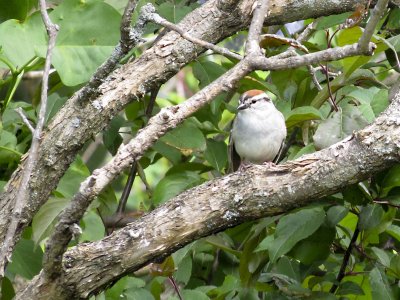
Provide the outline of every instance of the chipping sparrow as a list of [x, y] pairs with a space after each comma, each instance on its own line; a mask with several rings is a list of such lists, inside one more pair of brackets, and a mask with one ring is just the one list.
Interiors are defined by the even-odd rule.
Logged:
[[233, 124], [231, 132], [231, 158], [234, 171], [243, 164], [250, 163], [261, 164], [266, 162], [272, 163], [279, 153], [286, 137], [287, 132], [285, 124], [285, 120], [281, 112], [277, 110], [268, 95], [262, 91], [258, 90], [250, 90], [241, 95], [239, 101], [238, 112]]

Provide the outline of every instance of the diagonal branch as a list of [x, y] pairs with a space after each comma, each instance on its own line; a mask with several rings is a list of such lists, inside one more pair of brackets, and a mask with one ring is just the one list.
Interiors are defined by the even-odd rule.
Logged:
[[[56, 187], [59, 180], [85, 142], [105, 127], [113, 117], [117, 114], [130, 102], [140, 98], [144, 94], [171, 78], [178, 70], [197, 57], [204, 49], [197, 45], [188, 48], [188, 42], [174, 32], [170, 32], [139, 58], [115, 71], [99, 86], [97, 98], [90, 102], [79, 102], [77, 94], [71, 97], [50, 123], [42, 139], [37, 166], [31, 176], [31, 181], [36, 184], [29, 186], [29, 198], [23, 210], [21, 221], [14, 239], [18, 240], [22, 231], [31, 220], [33, 216], [48, 198], [52, 190]], [[184, 18], [178, 26], [182, 28], [192, 28], [189, 34], [206, 41], [216, 43], [249, 25], [253, 0], [210, 0]], [[271, 7], [266, 25], [290, 22], [301, 19], [351, 11], [358, 0], [334, 1], [325, 1], [315, 0], [303, 2], [298, 6], [300, 2], [293, 0], [278, 2]], [[0, 240], [3, 244], [16, 196], [18, 185], [21, 181], [21, 175], [26, 167], [26, 161], [22, 161], [20, 166], [13, 174], [0, 197]]]
[[371, 16], [358, 43], [360, 49], [362, 54], [368, 53], [369, 44], [374, 33], [375, 28], [382, 16], [388, 4], [389, 0], [379, 0], [374, 8]]
[[[101, 291], [110, 283], [124, 275], [134, 271], [156, 259], [161, 259], [192, 241], [250, 220], [280, 214], [335, 193], [348, 185], [361, 181], [399, 161], [400, 145], [400, 126], [398, 122], [400, 118], [400, 91], [388, 109], [371, 125], [348, 138], [326, 149], [302, 157], [294, 161], [281, 165], [273, 171], [264, 166], [253, 166], [244, 172], [237, 172], [205, 183], [189, 190], [173, 198], [150, 213], [100, 241], [78, 245], [65, 253], [63, 270], [64, 274], [61, 282], [43, 282], [43, 274], [38, 275], [16, 299], [36, 299], [38, 295], [52, 299], [66, 299], [67, 290], [77, 298], [86, 298]], [[39, 289], [31, 289], [41, 282]]]
[[[51, 59], [59, 27], [52, 22], [47, 12], [46, 0], [40, 0], [39, 2], [41, 15], [49, 37], [41, 87], [41, 91], [40, 106], [37, 124], [32, 134], [32, 140], [31, 145], [27, 159], [25, 168], [24, 168], [21, 181], [19, 185], [11, 220], [8, 226], [4, 241], [2, 244], [0, 251], [0, 278], [4, 276], [5, 267], [10, 259], [16, 241], [14, 237], [17, 233], [18, 227], [21, 221], [23, 209], [26, 204], [29, 197], [28, 192], [28, 185], [32, 174], [38, 163], [40, 142], [44, 125], [47, 106], [47, 98], [48, 81], [51, 64]], [[27, 126], [32, 130], [32, 126], [29, 126], [29, 122], [27, 122]]]

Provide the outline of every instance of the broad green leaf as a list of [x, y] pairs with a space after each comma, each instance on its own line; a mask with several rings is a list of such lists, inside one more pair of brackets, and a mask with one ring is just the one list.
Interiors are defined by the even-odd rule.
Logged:
[[289, 259], [288, 257], [284, 256], [283, 257], [279, 259], [276, 265], [276, 272], [287, 276], [297, 281], [297, 282], [301, 282], [300, 266], [299, 262], [293, 259]]
[[[350, 74], [342, 74], [338, 76], [330, 82], [330, 89], [333, 94], [344, 87], [359, 82], [369, 82], [376, 83], [378, 82], [374, 74], [370, 70], [362, 69], [358, 69]], [[311, 106], [319, 108], [327, 101], [330, 96], [329, 87], [325, 86], [322, 91], [319, 92], [316, 96], [311, 102]]]
[[83, 242], [91, 241], [95, 241], [99, 240], [103, 238], [105, 234], [105, 230], [104, 225], [99, 215], [93, 211], [88, 211], [90, 212], [87, 212], [82, 220], [83, 225], [82, 228], [82, 235], [79, 237], [80, 241], [85, 241]]
[[346, 207], [338, 205], [330, 208], [329, 209], [327, 212], [327, 220], [330, 226], [334, 227], [337, 224], [346, 216], [349, 210]]
[[72, 198], [78, 190], [81, 183], [85, 178], [91, 174], [88, 169], [80, 157], [78, 156], [75, 161], [71, 164], [69, 168], [61, 179], [57, 187], [57, 192], [61, 193], [65, 198]]
[[215, 169], [219, 171], [222, 171], [226, 165], [227, 161], [228, 161], [227, 152], [227, 148], [225, 143], [221, 141], [216, 141], [211, 139], [207, 139], [207, 148], [204, 154], [205, 159], [209, 162], [211, 166]]
[[187, 121], [182, 124], [162, 137], [160, 140], [167, 144], [167, 145], [172, 146], [178, 149], [185, 155], [191, 155], [193, 151], [204, 151], [206, 148], [206, 140], [202, 132], [192, 122]]
[[143, 299], [150, 300], [155, 299], [151, 292], [146, 289], [142, 288], [132, 288], [125, 290], [123, 294], [123, 299], [129, 300], [130, 299]]
[[[199, 82], [199, 88], [201, 89], [208, 85], [219, 77], [226, 72], [226, 69], [220, 65], [211, 61], [196, 61], [192, 67], [194, 76]], [[217, 114], [217, 112], [220, 107], [220, 105], [223, 100], [223, 96], [219, 95], [210, 103], [210, 107], [212, 114]]]
[[[12, 63], [15, 68], [21, 68], [36, 56], [39, 55], [44, 57], [47, 43], [46, 38], [46, 33], [40, 13], [35, 13], [23, 22], [13, 19], [11, 19], [0, 24], [0, 43], [2, 55], [3, 55]], [[0, 67], [8, 67], [0, 61]]]
[[169, 21], [175, 24], [179, 23], [183, 18], [197, 6], [198, 5], [194, 4], [186, 6], [180, 5], [176, 5], [176, 4], [175, 0], [174, 2], [165, 2], [161, 4], [158, 8], [158, 11], [160, 15]]
[[374, 228], [380, 224], [381, 223], [384, 212], [383, 208], [379, 205], [375, 204], [370, 204], [367, 206], [362, 208], [362, 209], [359, 215], [359, 221], [358, 226], [360, 230], [366, 230]]
[[177, 195], [183, 191], [189, 188], [201, 183], [201, 178], [198, 174], [194, 172], [187, 171], [182, 173], [177, 173], [164, 177], [157, 185], [154, 191], [153, 198], [153, 204], [158, 205]]
[[170, 161], [174, 165], [179, 163], [182, 155], [180, 151], [174, 147], [171, 146], [167, 144], [160, 140], [158, 140], [153, 146], [152, 148]]
[[14, 299], [15, 293], [12, 283], [9, 278], [5, 276], [5, 277], [2, 278], [1, 286], [2, 300], [10, 300]]
[[400, 9], [399, 7], [395, 7], [390, 10], [390, 13], [386, 27], [387, 29], [396, 30], [400, 28]]
[[220, 65], [214, 62], [210, 61], [196, 61], [193, 65], [192, 67], [194, 76], [198, 79], [200, 88], [204, 88], [206, 86], [226, 72], [226, 69], [224, 68]]
[[278, 258], [291, 250], [299, 241], [304, 239], [313, 234], [322, 224], [325, 218], [325, 211], [320, 207], [314, 207], [312, 208], [306, 208], [294, 213], [285, 216], [281, 218], [276, 229], [275, 235], [275, 239], [269, 243], [268, 248], [271, 262], [275, 262]]
[[120, 15], [114, 8], [107, 4], [100, 1], [89, 0], [84, 2], [77, 0], [65, 0], [49, 14], [53, 21], [60, 26], [53, 55], [52, 63], [58, 72], [63, 83], [68, 86], [74, 86], [83, 83], [88, 80], [100, 64], [104, 62], [109, 56], [117, 44], [119, 39]]
[[127, 276], [125, 276], [117, 281], [112, 287], [107, 289], [104, 294], [105, 294], [105, 299], [121, 299], [121, 295], [123, 295], [125, 290], [130, 289], [136, 289], [145, 287], [146, 283], [143, 279]]
[[185, 285], [188, 283], [191, 278], [192, 272], [192, 260], [191, 256], [187, 255], [181, 261], [177, 267], [177, 269], [174, 275], [174, 279], [179, 282], [183, 283]]
[[33, 0], [17, 0], [13, 1], [5, 0], [0, 0], [0, 23], [1, 23], [9, 19], [16, 19], [20, 21], [23, 21], [31, 11], [37, 3], [37, 1]]
[[314, 120], [318, 120], [323, 119], [321, 112], [317, 109], [311, 106], [301, 106], [303, 107], [298, 107], [289, 112], [286, 116], [285, 114], [286, 124], [287, 128], [289, 128], [305, 121]]
[[56, 93], [52, 93], [54, 94], [49, 95], [47, 105], [45, 120], [45, 123], [48, 124], [48, 123], [51, 119], [60, 109], [64, 104], [68, 98], [64, 96], [60, 96]]
[[297, 151], [295, 151], [289, 155], [287, 160], [294, 160], [306, 154], [308, 154], [312, 153], [316, 151], [314, 144], [315, 143], [311, 143], [304, 147], [303, 147], [296, 152]]
[[186, 289], [182, 290], [182, 298], [186, 300], [209, 300], [210, 298], [204, 293], [200, 291], [196, 290], [189, 290]]
[[318, 128], [313, 137], [314, 143], [317, 149], [322, 149], [327, 147], [340, 141], [354, 132], [352, 131], [358, 130], [365, 127], [368, 123], [366, 119], [365, 119], [357, 106], [347, 105], [340, 111], [332, 113], [332, 116], [323, 121], [319, 124]]
[[340, 284], [338, 289], [336, 293], [336, 295], [364, 295], [364, 292], [360, 286], [354, 282], [350, 281], [345, 281]]
[[30, 240], [22, 239], [17, 243], [12, 255], [11, 262], [8, 266], [7, 270], [15, 274], [17, 274], [27, 279], [31, 279], [40, 272], [42, 266], [43, 250], [39, 247], [35, 247], [34, 242]]
[[119, 132], [121, 127], [125, 124], [125, 120], [124, 118], [120, 116], [115, 116], [117, 117], [113, 118], [108, 127], [103, 133], [103, 144], [112, 155], [116, 154], [119, 147], [122, 143], [123, 140]]
[[393, 188], [398, 187], [400, 186], [400, 165], [398, 164], [389, 169], [389, 170], [386, 174], [383, 180], [381, 187], [380, 197], [384, 197], [388, 195], [388, 194]]
[[330, 252], [330, 248], [335, 237], [336, 231], [335, 229], [324, 224], [322, 224], [313, 234], [303, 240], [299, 241], [288, 254], [293, 257], [305, 265], [311, 265], [317, 261], [323, 261], [329, 256]]
[[391, 226], [390, 224], [386, 230], [386, 232], [396, 239], [398, 241], [400, 241], [400, 227], [396, 225], [391, 224]]
[[70, 199], [60, 198], [51, 197], [40, 209], [33, 218], [32, 225], [33, 236], [32, 237], [33, 241], [37, 244], [45, 238], [52, 226], [51, 226], [53, 222], [62, 210], [67, 207], [70, 202]]
[[379, 248], [375, 247], [372, 247], [370, 248], [375, 257], [376, 257], [383, 266], [388, 267], [390, 266], [390, 258], [387, 252]]
[[340, 24], [344, 24], [346, 20], [351, 14], [352, 13], [344, 13], [337, 15], [333, 15], [319, 18], [317, 21], [316, 28], [316, 30], [324, 30]]
[[372, 290], [371, 292], [372, 294], [372, 299], [381, 300], [381, 299], [390, 300], [395, 299], [392, 291], [386, 276], [383, 270], [378, 269], [380, 268], [375, 267], [370, 273], [369, 275], [369, 279]]

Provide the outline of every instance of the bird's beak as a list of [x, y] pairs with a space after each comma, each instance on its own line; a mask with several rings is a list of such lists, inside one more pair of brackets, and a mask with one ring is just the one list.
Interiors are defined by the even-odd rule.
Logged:
[[240, 105], [236, 108], [239, 110], [242, 110], [248, 108], [249, 106], [249, 104], [245, 103], [241, 103], [243, 104], [238, 104]]

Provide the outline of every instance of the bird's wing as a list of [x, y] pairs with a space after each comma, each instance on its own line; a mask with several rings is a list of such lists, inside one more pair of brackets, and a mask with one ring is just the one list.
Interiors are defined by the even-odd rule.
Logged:
[[273, 161], [273, 163], [278, 164], [281, 159], [282, 159], [281, 156], [283, 154], [283, 150], [285, 146], [285, 140], [282, 140], [282, 142], [279, 150], [276, 156]]
[[229, 166], [228, 173], [231, 173], [237, 171], [241, 163], [241, 159], [239, 155], [236, 151], [234, 145], [234, 143], [232, 137], [232, 128], [234, 120], [231, 122], [230, 129], [229, 143], [228, 150]]

